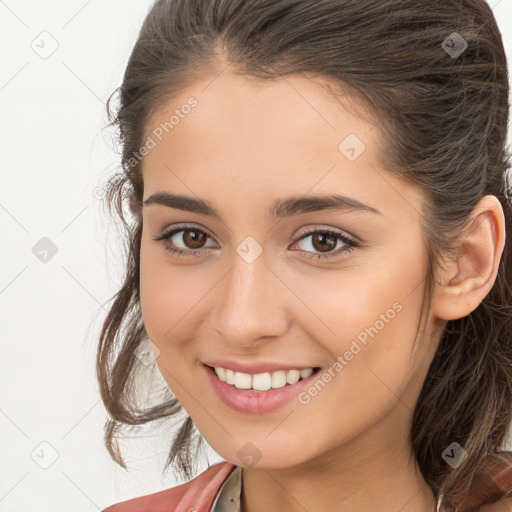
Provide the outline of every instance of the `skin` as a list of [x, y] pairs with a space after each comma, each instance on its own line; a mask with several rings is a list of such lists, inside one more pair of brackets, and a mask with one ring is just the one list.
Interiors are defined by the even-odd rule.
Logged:
[[[428, 264], [420, 224], [424, 193], [380, 168], [378, 120], [348, 95], [339, 100], [328, 94], [317, 79], [295, 76], [263, 84], [225, 70], [212, 81], [212, 76], [189, 87], [152, 116], [146, 127], [148, 134], [193, 95], [199, 104], [144, 157], [144, 201], [157, 191], [171, 192], [209, 201], [219, 210], [223, 220], [155, 204], [144, 206], [140, 267], [140, 293], [143, 318], [161, 373], [207, 442], [226, 460], [243, 467], [242, 511], [256, 512], [334, 511], [433, 512], [437, 500], [420, 473], [408, 440], [414, 408], [446, 320], [467, 315], [479, 304], [493, 285], [505, 238], [503, 213], [496, 197], [485, 196], [473, 214], [476, 220], [458, 260], [450, 261], [436, 290], [426, 333], [415, 342]], [[397, 302], [402, 308], [307, 405], [294, 400], [274, 412], [254, 416], [232, 410], [218, 398], [207, 379], [202, 362], [214, 357], [250, 361], [273, 361], [328, 369], [366, 327], [371, 326]], [[345, 194], [379, 210], [380, 214], [356, 210], [307, 212], [275, 221], [266, 212], [275, 199], [333, 193]], [[361, 243], [349, 253], [341, 240], [330, 252], [339, 254], [323, 262], [307, 255], [330, 253], [325, 243], [311, 235], [299, 242], [300, 236], [319, 226], [339, 232]], [[190, 231], [177, 232], [172, 239], [181, 249], [201, 248], [197, 255], [172, 255], [158, 238], [173, 225], [185, 222], [205, 231], [209, 237], [196, 245]], [[337, 148], [349, 134], [356, 134], [367, 148], [355, 161], [349, 161]], [[237, 246], [250, 235], [264, 251], [250, 264], [236, 252]], [[250, 441], [260, 458], [247, 466], [236, 454]]]

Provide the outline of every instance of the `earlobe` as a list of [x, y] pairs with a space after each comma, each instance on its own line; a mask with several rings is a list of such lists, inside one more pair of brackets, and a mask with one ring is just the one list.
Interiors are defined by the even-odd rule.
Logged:
[[487, 195], [480, 200], [471, 216], [471, 220], [464, 233], [460, 235], [460, 246], [458, 254], [446, 267], [443, 282], [436, 284], [432, 306], [432, 314], [442, 320], [454, 320], [465, 317], [475, 310], [489, 292], [494, 284], [505, 243], [505, 220], [502, 207], [498, 199], [492, 195]]

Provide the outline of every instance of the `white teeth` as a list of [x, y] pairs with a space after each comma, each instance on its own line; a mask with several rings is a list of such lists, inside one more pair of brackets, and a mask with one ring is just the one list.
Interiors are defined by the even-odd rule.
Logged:
[[221, 381], [225, 382], [226, 380], [226, 369], [219, 367], [220, 368], [216, 368], [216, 371], [218, 376]]
[[229, 369], [227, 369], [225, 370], [226, 378], [225, 382], [229, 384], [233, 385], [235, 381], [235, 372]]
[[306, 378], [310, 376], [313, 372], [313, 370], [312, 368], [308, 368], [308, 369], [301, 370], [300, 373], [301, 378]]
[[256, 374], [252, 376], [252, 388], [261, 391], [265, 391], [271, 388], [272, 379], [270, 373], [267, 372], [265, 373]]
[[287, 374], [287, 383], [289, 384], [293, 384], [297, 382], [300, 378], [300, 371], [298, 370], [289, 370]]
[[250, 389], [251, 387], [251, 375], [243, 373], [235, 372], [234, 379], [234, 386], [240, 389]]
[[271, 382], [271, 387], [274, 388], [280, 388], [286, 385], [287, 383], [286, 372], [284, 371], [277, 371], [272, 373]]
[[228, 384], [233, 385], [239, 389], [253, 389], [257, 391], [266, 391], [270, 389], [275, 389], [283, 387], [288, 384], [293, 384], [302, 379], [309, 377], [313, 372], [312, 368], [297, 370], [296, 369], [285, 371], [266, 372], [253, 375], [219, 367], [215, 367], [215, 372], [220, 380]]

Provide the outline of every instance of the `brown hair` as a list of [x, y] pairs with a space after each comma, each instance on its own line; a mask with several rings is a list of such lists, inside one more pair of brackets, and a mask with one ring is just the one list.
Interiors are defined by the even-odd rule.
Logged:
[[[511, 492], [492, 479], [512, 462], [501, 454], [512, 417], [512, 211], [507, 174], [510, 164], [506, 144], [509, 88], [506, 59], [501, 36], [490, 7], [483, 0], [186, 0], [156, 0], [149, 11], [127, 65], [122, 84], [107, 101], [110, 125], [118, 126], [122, 168], [108, 183], [107, 200], [111, 213], [114, 207], [126, 230], [127, 269], [123, 285], [114, 298], [101, 332], [97, 356], [97, 374], [102, 398], [110, 417], [105, 424], [105, 443], [114, 461], [126, 468], [115, 437], [121, 429], [171, 417], [183, 409], [168, 389], [159, 404], [141, 409], [134, 401], [138, 370], [144, 367], [135, 356], [147, 339], [139, 303], [139, 256], [142, 227], [140, 212], [143, 190], [140, 161], [133, 158], [142, 147], [151, 113], [196, 80], [220, 73], [227, 62], [239, 75], [267, 80], [289, 74], [310, 73], [337, 83], [370, 106], [379, 118], [383, 151], [380, 160], [388, 170], [421, 187], [428, 201], [423, 222], [430, 269], [426, 278], [423, 319], [427, 319], [436, 273], [446, 255], [456, 251], [458, 238], [480, 198], [489, 193], [498, 197], [506, 215], [507, 240], [494, 287], [470, 315], [448, 323], [431, 365], [414, 412], [410, 441], [425, 479], [442, 501], [442, 511], [468, 511]], [[193, 434], [202, 441], [188, 415], [172, 443], [164, 472], [170, 464], [191, 479]], [[467, 460], [454, 469], [443, 460], [443, 451], [455, 441], [468, 452]], [[129, 200], [134, 222], [126, 222], [123, 210], [124, 200]], [[449, 52], [455, 43], [468, 45], [459, 56]], [[113, 115], [109, 103], [117, 92], [120, 104]]]

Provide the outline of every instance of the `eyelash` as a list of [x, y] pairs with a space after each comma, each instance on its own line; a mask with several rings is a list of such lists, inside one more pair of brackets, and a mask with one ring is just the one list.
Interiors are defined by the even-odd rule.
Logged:
[[[325, 234], [332, 235], [345, 244], [347, 248], [333, 252], [323, 254], [319, 253], [306, 253], [306, 257], [311, 259], [324, 260], [334, 258], [338, 256], [342, 253], [349, 253], [360, 246], [358, 243], [339, 232], [327, 229], [316, 228], [301, 235], [293, 245], [312, 235], [318, 234]], [[167, 251], [178, 256], [186, 255], [192, 257], [201, 252], [205, 252], [205, 249], [191, 249], [185, 250], [177, 247], [169, 240], [172, 236], [180, 232], [189, 231], [194, 231], [209, 236], [205, 231], [194, 226], [184, 225], [180, 225], [154, 239], [156, 241], [161, 241]]]

